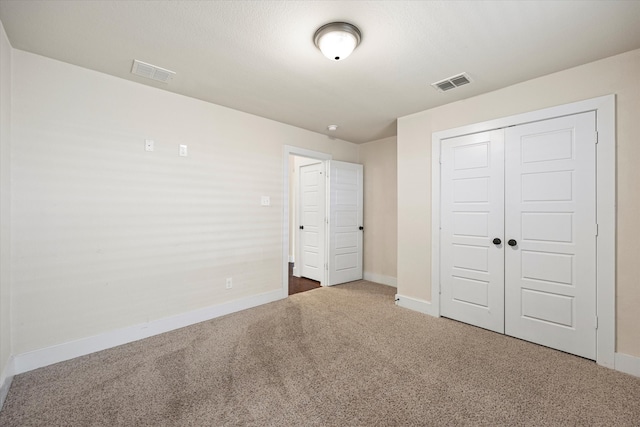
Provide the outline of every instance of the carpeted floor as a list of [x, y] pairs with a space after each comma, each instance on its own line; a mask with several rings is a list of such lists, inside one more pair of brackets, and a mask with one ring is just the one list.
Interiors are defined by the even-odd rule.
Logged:
[[385, 426], [421, 425], [640, 426], [640, 379], [604, 368], [590, 361], [446, 319], [436, 319], [393, 305], [394, 288], [361, 281], [330, 288], [323, 288], [294, 295], [288, 299], [16, 376], [0, 417], [1, 426]]

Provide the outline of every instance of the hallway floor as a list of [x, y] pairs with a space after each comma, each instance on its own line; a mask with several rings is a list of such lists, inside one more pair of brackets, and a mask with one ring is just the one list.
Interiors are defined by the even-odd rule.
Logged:
[[312, 280], [302, 277], [297, 277], [293, 276], [293, 263], [289, 263], [289, 296], [298, 293], [303, 292], [321, 287], [320, 282]]

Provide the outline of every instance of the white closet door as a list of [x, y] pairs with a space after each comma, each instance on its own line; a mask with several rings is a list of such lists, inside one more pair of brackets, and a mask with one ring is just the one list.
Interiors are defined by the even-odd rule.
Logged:
[[505, 165], [506, 183], [505, 240], [513, 239], [515, 246], [505, 245], [505, 310], [506, 334], [595, 360], [596, 341], [596, 241], [595, 112], [589, 112], [508, 128], [505, 133]]
[[328, 285], [334, 285], [362, 279], [363, 273], [363, 165], [331, 160], [328, 167], [330, 189], [329, 190], [329, 238]]
[[324, 273], [325, 255], [325, 189], [324, 166], [322, 162], [299, 167], [300, 187], [300, 243], [301, 249], [300, 272], [301, 276], [318, 281], [322, 281]]
[[[503, 130], [498, 130], [453, 138], [442, 142], [441, 151], [441, 263], [441, 315], [498, 332], [504, 333], [504, 149]], [[494, 239], [500, 239], [501, 243], [494, 244]]]

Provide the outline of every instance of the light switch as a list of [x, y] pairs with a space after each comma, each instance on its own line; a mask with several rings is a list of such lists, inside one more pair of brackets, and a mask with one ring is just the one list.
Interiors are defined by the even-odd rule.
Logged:
[[148, 152], [154, 151], [154, 141], [150, 139], [145, 139], [145, 151], [150, 151]]
[[261, 205], [264, 206], [270, 206], [270, 197], [268, 196], [262, 196], [261, 199]]
[[187, 145], [180, 145], [179, 148], [179, 155], [182, 156], [186, 157], [188, 155], [187, 152]]

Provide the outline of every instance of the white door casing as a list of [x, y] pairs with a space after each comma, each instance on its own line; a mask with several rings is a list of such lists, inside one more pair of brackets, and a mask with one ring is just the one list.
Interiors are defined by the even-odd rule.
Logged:
[[328, 162], [329, 202], [328, 253], [328, 286], [362, 279], [363, 275], [363, 228], [363, 165], [332, 160]]
[[[290, 172], [290, 156], [298, 156], [315, 159], [321, 162], [332, 159], [331, 154], [316, 151], [284, 144], [283, 149], [282, 176], [283, 176], [282, 187], [283, 200], [282, 229], [282, 257], [281, 276], [282, 280], [281, 287], [281, 298], [287, 298], [289, 294], [289, 246], [291, 229], [290, 228], [290, 201], [292, 195], [290, 193]], [[323, 281], [321, 281], [322, 286], [327, 284]], [[296, 244], [296, 252], [300, 245]], [[297, 226], [293, 232], [297, 233]], [[299, 242], [299, 235], [296, 240]], [[299, 197], [294, 199], [299, 201]], [[296, 208], [296, 213], [300, 210]], [[299, 257], [298, 252], [295, 257]]]
[[505, 130], [505, 186], [506, 192], [505, 239], [517, 243], [513, 246], [505, 246], [505, 329], [506, 334], [591, 359], [596, 358], [596, 175], [596, 125], [595, 111], [568, 116], [512, 127]]
[[[504, 146], [503, 131], [499, 130], [451, 138], [442, 142], [441, 161], [442, 186], [441, 256], [441, 307], [442, 315], [504, 334], [504, 256], [503, 252], [504, 238]], [[494, 244], [493, 239], [500, 239], [501, 243]]]
[[[596, 359], [596, 177], [596, 117], [593, 111], [496, 130], [447, 139], [441, 142], [441, 311], [445, 316], [592, 359]], [[490, 245], [491, 238], [501, 238], [501, 244]], [[504, 259], [503, 271], [494, 271], [502, 264], [494, 258]], [[498, 312], [494, 307], [504, 307], [504, 312]]]
[[325, 202], [326, 196], [325, 189], [324, 164], [320, 162], [315, 164], [299, 166], [299, 189], [300, 199], [299, 207], [299, 235], [300, 249], [299, 254], [300, 276], [321, 282], [324, 276], [325, 254]]
[[441, 142], [453, 137], [499, 129], [586, 112], [595, 112], [597, 127], [596, 187], [597, 186], [596, 202], [598, 229], [596, 252], [596, 310], [597, 318], [596, 341], [596, 362], [600, 365], [611, 368], [618, 369], [615, 350], [616, 342], [616, 297], [615, 292], [616, 274], [615, 270], [616, 260], [615, 244], [616, 240], [616, 178], [615, 95], [608, 95], [509, 116], [432, 133], [431, 156], [431, 219], [431, 264], [430, 301], [416, 299], [399, 293], [397, 297], [398, 305], [413, 309], [437, 317], [441, 314], [440, 294], [441, 288], [440, 218], [441, 214], [441, 170], [440, 166]]

